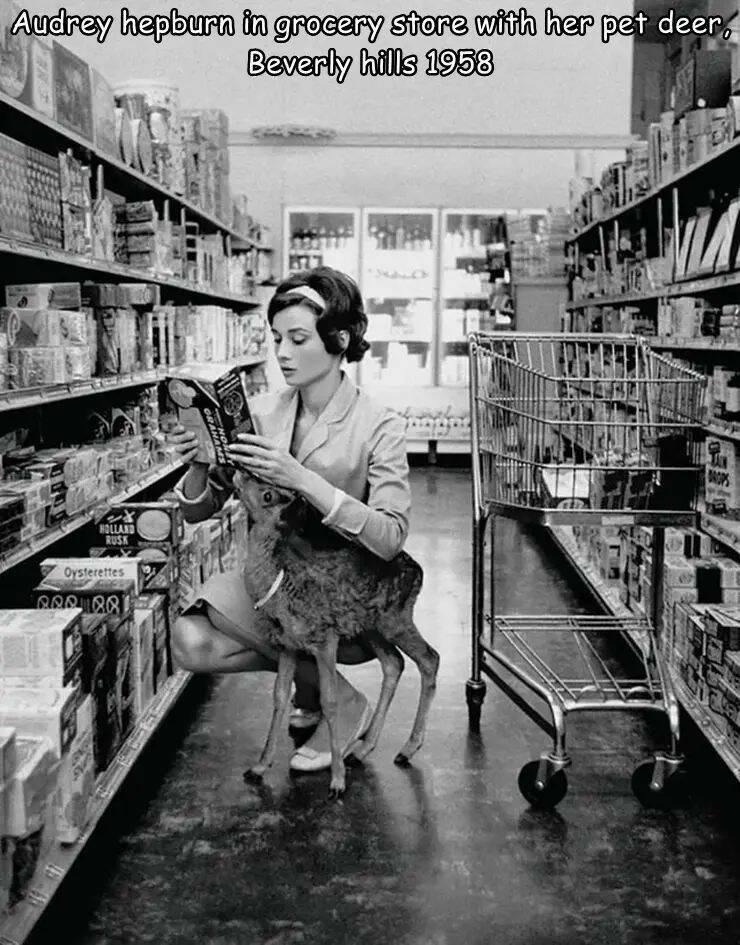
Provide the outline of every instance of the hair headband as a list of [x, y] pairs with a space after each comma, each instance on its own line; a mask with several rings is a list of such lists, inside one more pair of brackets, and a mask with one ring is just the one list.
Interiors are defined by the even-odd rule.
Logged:
[[326, 310], [326, 302], [318, 292], [309, 286], [303, 285], [294, 287], [284, 294], [287, 296], [298, 295], [307, 299], [316, 305], [322, 310]]

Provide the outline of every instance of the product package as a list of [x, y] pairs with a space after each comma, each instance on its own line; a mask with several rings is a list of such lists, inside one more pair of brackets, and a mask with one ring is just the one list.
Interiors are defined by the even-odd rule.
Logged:
[[0, 725], [15, 727], [19, 736], [31, 736], [48, 738], [56, 754], [61, 758], [68, 749], [76, 734], [76, 720], [77, 692], [73, 687], [55, 688], [31, 688], [27, 689], [4, 687], [0, 679]]
[[183, 536], [183, 521], [181, 509], [176, 502], [161, 501], [144, 503], [119, 503], [100, 513], [95, 520], [95, 526], [101, 544], [108, 547], [127, 548], [168, 545], [173, 546], [179, 544]]
[[77, 709], [76, 735], [67, 754], [62, 758], [57, 772], [55, 797], [57, 830], [57, 839], [64, 844], [76, 843], [87, 821], [95, 785], [95, 766], [93, 750], [93, 741], [94, 735], [92, 699], [88, 695]]
[[169, 395], [177, 407], [180, 421], [185, 428], [196, 435], [199, 447], [196, 460], [212, 464], [229, 465], [230, 461], [226, 451], [229, 444], [235, 442], [239, 434], [254, 433], [254, 426], [240, 372], [235, 368], [214, 377], [215, 371], [205, 366], [202, 371], [190, 368], [172, 372], [167, 383]]

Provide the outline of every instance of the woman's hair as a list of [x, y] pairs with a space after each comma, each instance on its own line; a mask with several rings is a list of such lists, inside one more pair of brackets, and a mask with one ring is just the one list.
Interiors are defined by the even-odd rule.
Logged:
[[[344, 354], [348, 362], [360, 361], [370, 346], [364, 338], [368, 322], [360, 292], [355, 282], [347, 275], [329, 267], [318, 267], [312, 270], [294, 274], [280, 283], [268, 306], [268, 320], [271, 326], [277, 313], [286, 308], [300, 303], [315, 312], [317, 331], [329, 354]], [[300, 296], [300, 287], [307, 287], [318, 293], [325, 302], [324, 310], [309, 298]], [[344, 348], [338, 335], [342, 331], [349, 332], [349, 342]]]

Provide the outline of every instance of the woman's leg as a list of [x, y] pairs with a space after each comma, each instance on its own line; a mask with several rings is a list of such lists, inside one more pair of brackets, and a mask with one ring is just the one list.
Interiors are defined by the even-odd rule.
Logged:
[[277, 671], [277, 655], [267, 645], [245, 637], [228, 619], [206, 603], [198, 609], [191, 608], [189, 612], [178, 618], [173, 629], [172, 640], [173, 657], [179, 666], [192, 672], [225, 673], [267, 671]]

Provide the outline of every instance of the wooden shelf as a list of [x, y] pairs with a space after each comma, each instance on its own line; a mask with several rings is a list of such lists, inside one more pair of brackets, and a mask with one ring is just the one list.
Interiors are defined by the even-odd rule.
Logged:
[[33, 110], [0, 91], [0, 125], [5, 133], [16, 139], [50, 153], [73, 146], [84, 151], [88, 160], [92, 156], [103, 165], [106, 188], [124, 197], [137, 200], [157, 198], [170, 201], [172, 207], [184, 210], [188, 218], [199, 223], [204, 230], [219, 232], [240, 240], [247, 239], [231, 227], [190, 201], [159, 184], [156, 180], [97, 147], [80, 135], [65, 128], [52, 119]]
[[41, 245], [0, 237], [0, 256], [5, 255], [36, 260], [61, 271], [70, 272], [83, 279], [93, 274], [120, 281], [148, 282], [174, 290], [182, 296], [201, 298], [207, 301], [225, 303], [232, 306], [255, 307], [261, 305], [257, 298], [240, 296], [230, 292], [192, 284], [183, 279], [173, 276], [160, 274], [145, 270], [137, 270], [127, 265], [104, 260], [100, 260]]
[[700, 172], [706, 170], [708, 166], [729, 156], [736, 157], [740, 146], [740, 136], [721, 148], [714, 151], [703, 160], [694, 164], [687, 168], [674, 174], [644, 195], [624, 206], [615, 210], [596, 221], [591, 222], [577, 231], [568, 238], [568, 243], [575, 243], [598, 231], [598, 227], [607, 225], [636, 210]]
[[181, 461], [173, 461], [151, 470], [134, 483], [104, 501], [60, 522], [46, 531], [41, 533], [19, 547], [0, 557], [0, 575], [32, 557], [91, 522], [100, 509], [117, 502], [124, 502], [165, 479], [171, 474], [183, 468]]

